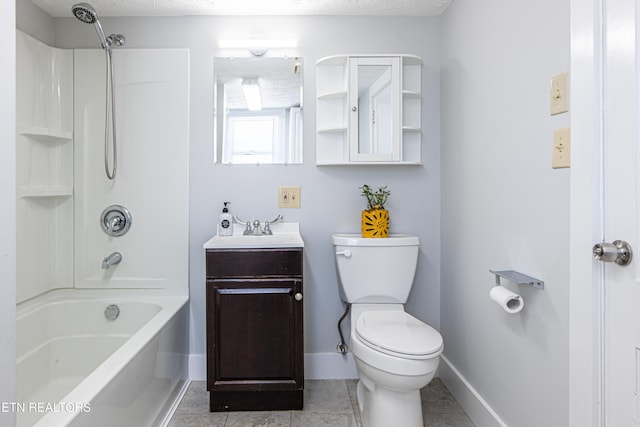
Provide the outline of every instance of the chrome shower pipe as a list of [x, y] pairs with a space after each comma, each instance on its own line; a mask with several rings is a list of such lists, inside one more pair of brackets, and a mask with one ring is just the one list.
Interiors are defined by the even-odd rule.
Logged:
[[[76, 18], [85, 23], [94, 24], [94, 27], [100, 39], [102, 47], [105, 51], [106, 61], [107, 66], [106, 73], [105, 133], [104, 144], [104, 162], [105, 172], [109, 180], [115, 179], [117, 171], [117, 151], [116, 130], [115, 107], [115, 101], [113, 79], [113, 71], [111, 45], [122, 46], [125, 44], [125, 36], [118, 34], [112, 34], [106, 37], [95, 10], [89, 3], [77, 3], [72, 8], [72, 12]], [[113, 158], [112, 167], [109, 166], [109, 154], [110, 150]], [[109, 144], [109, 136], [111, 133], [111, 144]]]

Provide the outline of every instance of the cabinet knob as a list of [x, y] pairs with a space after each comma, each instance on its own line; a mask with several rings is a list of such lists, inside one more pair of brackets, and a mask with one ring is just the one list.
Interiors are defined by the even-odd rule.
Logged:
[[302, 293], [296, 293], [294, 296], [294, 297], [296, 301], [300, 301], [304, 298], [303, 297]]
[[353, 106], [352, 109], [353, 112], [357, 111], [357, 107], [355, 106]]

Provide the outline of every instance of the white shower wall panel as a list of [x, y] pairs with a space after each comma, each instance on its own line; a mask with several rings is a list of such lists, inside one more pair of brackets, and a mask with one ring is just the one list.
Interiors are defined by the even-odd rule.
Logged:
[[[75, 287], [94, 288], [156, 288], [187, 291], [188, 259], [188, 197], [189, 51], [184, 49], [124, 49], [113, 51], [117, 137], [117, 175], [114, 181], [107, 178], [104, 163], [104, 142], [106, 59], [103, 50], [74, 50], [75, 98], [75, 219]], [[124, 236], [110, 237], [101, 230], [100, 215], [105, 208], [114, 204], [126, 206], [132, 214], [131, 228]], [[122, 262], [106, 270], [101, 268], [102, 259], [113, 252], [121, 252]]]
[[56, 288], [73, 286], [73, 132], [73, 51], [50, 47], [20, 31], [16, 31], [16, 196], [16, 234], [17, 272], [16, 297], [19, 302]]

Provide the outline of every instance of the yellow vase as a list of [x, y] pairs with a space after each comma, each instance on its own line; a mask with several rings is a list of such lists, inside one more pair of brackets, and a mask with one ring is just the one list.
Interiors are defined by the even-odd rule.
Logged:
[[362, 237], [369, 238], [384, 238], [389, 236], [389, 214], [387, 210], [383, 209], [362, 210]]

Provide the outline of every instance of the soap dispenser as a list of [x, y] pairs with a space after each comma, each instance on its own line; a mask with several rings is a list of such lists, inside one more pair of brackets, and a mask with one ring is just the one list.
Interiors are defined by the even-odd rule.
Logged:
[[224, 202], [224, 206], [222, 212], [219, 216], [218, 231], [219, 236], [231, 236], [233, 233], [232, 220], [232, 216], [229, 212], [227, 205], [231, 202]]

